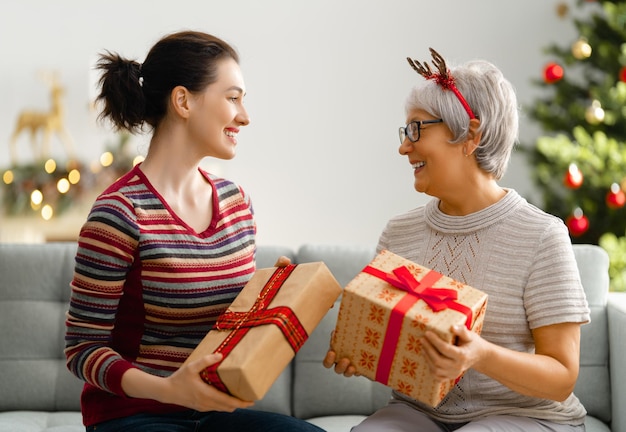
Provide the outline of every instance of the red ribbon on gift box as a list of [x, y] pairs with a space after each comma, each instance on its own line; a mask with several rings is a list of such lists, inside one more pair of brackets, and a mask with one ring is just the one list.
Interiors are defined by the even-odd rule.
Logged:
[[403, 319], [412, 306], [421, 299], [426, 302], [431, 309], [436, 312], [446, 309], [454, 309], [466, 315], [466, 327], [470, 329], [472, 320], [472, 310], [468, 307], [455, 301], [459, 297], [455, 289], [436, 288], [432, 287], [443, 275], [431, 269], [419, 282], [406, 266], [395, 268], [392, 273], [387, 273], [376, 268], [368, 265], [362, 271], [385, 281], [394, 287], [404, 291], [408, 293], [392, 309], [386, 332], [376, 373], [376, 381], [387, 384], [399, 338]]
[[223, 392], [229, 392], [217, 372], [217, 368], [251, 328], [262, 325], [273, 324], [279, 328], [294, 351], [297, 352], [308, 338], [307, 332], [291, 308], [284, 306], [277, 306], [268, 310], [268, 306], [274, 298], [284, 283], [295, 269], [297, 265], [293, 264], [277, 268], [259, 293], [256, 301], [247, 312], [234, 312], [227, 310], [219, 317], [215, 325], [215, 330], [231, 330], [230, 334], [213, 352], [222, 353], [223, 357], [221, 361], [204, 369], [200, 374], [204, 381], [214, 386]]
[[250, 313], [246, 312], [238, 312], [226, 311], [218, 320], [215, 326], [217, 330], [230, 330], [242, 328], [251, 328], [269, 324], [274, 324], [279, 328], [294, 351], [297, 352], [305, 342], [308, 336], [295, 313], [292, 309], [286, 306], [280, 306], [270, 309], [264, 309]]

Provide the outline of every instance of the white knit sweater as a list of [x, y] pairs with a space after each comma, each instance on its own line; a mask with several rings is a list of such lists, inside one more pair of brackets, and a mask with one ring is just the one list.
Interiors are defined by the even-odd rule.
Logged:
[[[489, 296], [482, 337], [491, 342], [514, 350], [533, 353], [534, 346], [531, 329], [562, 322], [587, 323], [590, 319], [589, 310], [582, 286], [567, 229], [561, 220], [531, 205], [514, 190], [507, 188], [507, 194], [498, 202], [478, 212], [465, 216], [448, 216], [438, 209], [438, 200], [434, 199], [425, 205], [393, 218], [389, 221], [380, 238], [378, 250], [385, 249], [481, 290]], [[563, 403], [524, 396], [471, 369], [442, 402], [434, 409], [394, 392], [395, 400], [410, 404], [443, 422], [459, 423], [496, 414], [516, 415], [544, 419], [558, 423], [577, 425], [583, 423], [586, 410], [572, 393]]]

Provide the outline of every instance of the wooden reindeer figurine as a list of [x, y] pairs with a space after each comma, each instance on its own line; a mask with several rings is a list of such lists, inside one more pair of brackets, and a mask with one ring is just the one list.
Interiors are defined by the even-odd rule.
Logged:
[[[50, 154], [50, 140], [52, 135], [56, 134], [64, 146], [69, 158], [74, 158], [73, 142], [64, 125], [64, 107], [62, 101], [64, 90], [55, 75], [49, 74], [45, 74], [43, 79], [50, 89], [51, 106], [49, 111], [29, 110], [25, 110], [20, 113], [18, 117], [15, 129], [12, 135], [10, 143], [11, 149], [11, 158], [14, 166], [17, 162], [17, 138], [24, 131], [29, 131], [33, 155], [36, 160], [40, 160], [47, 159]], [[40, 149], [37, 148], [36, 136], [38, 131], [42, 131], [42, 139]]]

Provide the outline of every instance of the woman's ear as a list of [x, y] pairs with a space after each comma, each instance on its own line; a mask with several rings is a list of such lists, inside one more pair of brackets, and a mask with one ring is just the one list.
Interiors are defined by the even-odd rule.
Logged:
[[464, 145], [464, 152], [465, 156], [469, 156], [473, 154], [473, 153], [480, 144], [483, 132], [479, 131], [480, 121], [477, 119], [470, 119], [469, 130], [468, 129], [467, 139]]
[[191, 95], [189, 91], [183, 86], [177, 86], [171, 91], [170, 98], [170, 103], [175, 113], [177, 113], [180, 117], [185, 118], [189, 118], [190, 109]]

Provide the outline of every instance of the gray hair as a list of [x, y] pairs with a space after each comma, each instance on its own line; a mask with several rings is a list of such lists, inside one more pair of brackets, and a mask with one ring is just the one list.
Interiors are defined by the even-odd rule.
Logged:
[[[474, 153], [479, 167], [486, 172], [492, 174], [496, 180], [501, 179], [509, 163], [513, 148], [519, 139], [519, 109], [514, 88], [495, 65], [485, 61], [472, 61], [449, 69], [455, 80], [456, 86], [480, 121], [479, 131], [483, 133], [480, 144]], [[464, 142], [467, 137], [469, 122], [468, 114], [453, 92], [442, 88], [432, 80], [425, 80], [413, 88], [406, 100], [405, 107], [406, 112], [421, 109], [438, 118], [442, 118], [453, 134], [452, 144]]]

